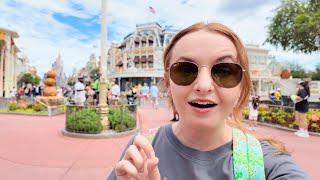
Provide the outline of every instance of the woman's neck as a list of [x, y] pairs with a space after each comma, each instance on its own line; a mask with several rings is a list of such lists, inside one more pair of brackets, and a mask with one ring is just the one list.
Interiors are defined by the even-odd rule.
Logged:
[[203, 129], [196, 129], [193, 127], [188, 127], [188, 125], [184, 124], [184, 123], [180, 121], [178, 122], [173, 124], [172, 126], [173, 132], [179, 140], [181, 142], [185, 145], [194, 149], [196, 149], [202, 151], [208, 151], [213, 150], [223, 145], [232, 140], [232, 128], [225, 123], [224, 123], [219, 126], [212, 129], [207, 128]]

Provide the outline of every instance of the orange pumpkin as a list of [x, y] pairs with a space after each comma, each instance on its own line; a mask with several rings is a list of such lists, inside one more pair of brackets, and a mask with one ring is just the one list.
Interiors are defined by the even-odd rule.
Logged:
[[47, 78], [46, 80], [45, 78], [44, 84], [48, 86], [54, 86], [56, 84], [56, 80], [52, 78]]
[[52, 87], [46, 86], [44, 89], [43, 95], [46, 96], [56, 96], [57, 94], [57, 92], [56, 87]]
[[57, 72], [53, 70], [49, 70], [46, 74], [47, 78], [51, 78], [55, 79], [57, 73], [55, 73]]

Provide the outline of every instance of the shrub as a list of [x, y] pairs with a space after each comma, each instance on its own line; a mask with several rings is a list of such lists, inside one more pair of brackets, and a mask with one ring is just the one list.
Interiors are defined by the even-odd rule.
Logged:
[[10, 111], [14, 111], [18, 109], [18, 105], [17, 102], [10, 102], [8, 106], [8, 110]]
[[27, 107], [27, 109], [33, 109], [33, 104], [28, 104]]
[[123, 106], [118, 107], [110, 108], [109, 111], [108, 119], [110, 122], [110, 124], [111, 128], [118, 132], [122, 132], [124, 131], [133, 129], [136, 125], [135, 119], [133, 117], [128, 109]]
[[32, 108], [35, 112], [39, 112], [44, 110], [45, 108], [45, 106], [39, 103], [37, 103], [33, 105]]
[[94, 109], [82, 109], [84, 110], [80, 110], [80, 111], [70, 115], [67, 120], [66, 129], [71, 132], [84, 133], [92, 134], [96, 134], [101, 132], [103, 127], [102, 126], [100, 119], [100, 117], [96, 112]]

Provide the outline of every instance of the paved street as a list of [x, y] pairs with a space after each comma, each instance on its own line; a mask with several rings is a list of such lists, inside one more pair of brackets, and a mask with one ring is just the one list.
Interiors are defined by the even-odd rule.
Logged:
[[[84, 139], [67, 137], [62, 135], [61, 131], [64, 127], [65, 120], [65, 116], [61, 115], [52, 117], [41, 117], [10, 115], [0, 115], [0, 180], [16, 180], [21, 179], [44, 180], [103, 180], [112, 169], [115, 163], [119, 158], [121, 152], [130, 137], [125, 137], [109, 139]], [[268, 136], [283, 141], [291, 152], [294, 159], [313, 179], [320, 179], [319, 163], [320, 159], [318, 155], [320, 151], [320, 137], [312, 136], [307, 139], [297, 137], [290, 132], [264, 127], [260, 127], [257, 134]], [[168, 110], [164, 108], [154, 110], [148, 107], [146, 107], [140, 110], [143, 121], [148, 123], [150, 127], [156, 127], [169, 122], [170, 114]]]

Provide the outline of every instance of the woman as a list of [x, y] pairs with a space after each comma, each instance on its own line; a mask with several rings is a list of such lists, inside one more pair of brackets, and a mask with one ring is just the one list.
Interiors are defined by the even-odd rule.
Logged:
[[257, 126], [258, 114], [259, 98], [258, 96], [253, 96], [250, 102], [249, 103], [249, 130], [255, 131]]
[[306, 119], [306, 113], [307, 113], [309, 108], [308, 103], [308, 97], [310, 97], [310, 91], [309, 87], [308, 82], [300, 82], [298, 85], [298, 89], [297, 94], [295, 100], [295, 118], [298, 123], [299, 127], [299, 129], [295, 134], [300, 137], [305, 137], [305, 138], [309, 137], [308, 128], [308, 122]]
[[[120, 180], [129, 179], [147, 179], [151, 180], [168, 179], [182, 180], [209, 179], [266, 179], [305, 179], [305, 175], [293, 162], [290, 156], [275, 148], [265, 141], [253, 141], [259, 143], [256, 147], [263, 151], [262, 157], [251, 159], [233, 159], [239, 155], [238, 150], [252, 150], [250, 144], [250, 149], [245, 146], [241, 146], [244, 138], [240, 140], [236, 138], [247, 137], [240, 133], [245, 132], [241, 122], [243, 108], [247, 106], [251, 83], [249, 74], [247, 53], [245, 48], [236, 34], [223, 25], [216, 23], [197, 23], [179, 32], [167, 47], [164, 53], [165, 84], [168, 88], [170, 101], [175, 115], [180, 120], [159, 128], [151, 144], [143, 132], [139, 135], [135, 136], [129, 143], [121, 158], [108, 178], [109, 180], [116, 179]], [[248, 157], [246, 153], [239, 156]], [[255, 168], [251, 171], [246, 171], [246, 169]], [[244, 161], [249, 164], [239, 164]], [[261, 172], [256, 175], [255, 170]], [[260, 163], [252, 166], [256, 162]]]

